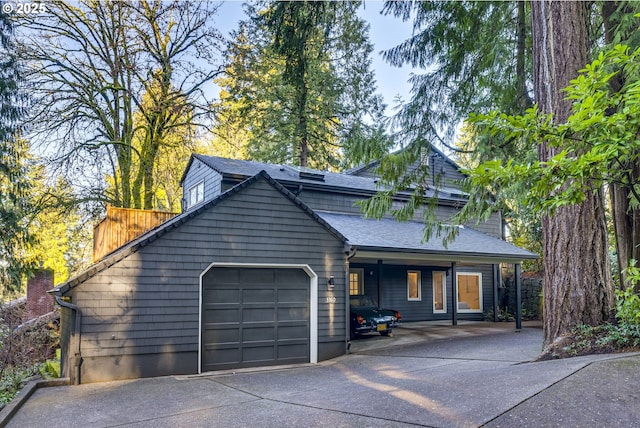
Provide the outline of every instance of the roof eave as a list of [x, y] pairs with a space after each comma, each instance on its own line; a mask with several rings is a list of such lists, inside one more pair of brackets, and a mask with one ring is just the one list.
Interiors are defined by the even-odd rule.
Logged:
[[448, 251], [410, 249], [366, 246], [361, 246], [354, 244], [356, 251], [354, 257], [359, 258], [365, 258], [393, 260], [401, 261], [404, 260], [414, 260], [458, 262], [491, 263], [520, 263], [526, 260], [533, 260], [539, 258], [535, 253], [521, 254], [489, 253], [476, 253]]

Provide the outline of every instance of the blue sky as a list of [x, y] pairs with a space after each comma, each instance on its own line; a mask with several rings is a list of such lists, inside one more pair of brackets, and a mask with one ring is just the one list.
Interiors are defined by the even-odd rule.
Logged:
[[[382, 59], [380, 52], [395, 46], [410, 37], [412, 33], [412, 25], [411, 21], [403, 22], [397, 18], [390, 16], [384, 16], [380, 14], [383, 6], [383, 0], [366, 0], [360, 14], [370, 25], [369, 35], [374, 47], [374, 52], [372, 56], [372, 68], [375, 69], [378, 91], [382, 94], [387, 105], [387, 114], [393, 114], [394, 100], [396, 96], [400, 96], [405, 101], [409, 99], [411, 85], [407, 82], [411, 72], [411, 67], [396, 68], [391, 66]], [[235, 29], [239, 20], [245, 17], [242, 7], [243, 1], [225, 1], [219, 9], [215, 20], [216, 24], [225, 37], [228, 37], [230, 31]]]

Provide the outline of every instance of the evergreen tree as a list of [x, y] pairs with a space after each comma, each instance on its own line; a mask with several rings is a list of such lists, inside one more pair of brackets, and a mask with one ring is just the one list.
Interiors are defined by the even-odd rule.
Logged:
[[31, 210], [29, 196], [31, 187], [27, 177], [28, 144], [20, 137], [26, 105], [26, 99], [19, 90], [21, 79], [21, 71], [15, 55], [12, 26], [9, 16], [0, 10], [0, 283], [2, 293], [18, 290], [24, 277], [32, 266], [25, 259], [26, 251], [33, 240], [28, 230], [27, 215]]
[[[244, 152], [252, 159], [320, 168], [336, 168], [352, 165], [360, 160], [354, 156], [354, 147], [387, 144], [382, 131], [381, 119], [384, 106], [379, 95], [375, 95], [375, 83], [370, 66], [371, 45], [367, 35], [368, 27], [356, 14], [360, 2], [305, 2], [270, 2], [263, 9], [249, 8], [250, 20], [243, 22], [228, 47], [226, 74], [216, 82], [222, 87], [220, 101], [216, 108], [219, 123], [216, 128], [217, 143], [237, 147], [239, 154]], [[232, 136], [239, 134], [246, 139], [245, 145]]]
[[[394, 167], [380, 170], [386, 183], [400, 190], [407, 182], [420, 181], [420, 176], [429, 173], [421, 168], [407, 172], [407, 167], [416, 161], [420, 145], [437, 144], [448, 146], [454, 130], [470, 112], [479, 113], [495, 110], [508, 114], [523, 114], [533, 101], [533, 94], [530, 3], [522, 2], [386, 2], [384, 11], [406, 20], [413, 19], [414, 36], [397, 47], [386, 52], [387, 59], [395, 65], [410, 64], [427, 70], [413, 77], [413, 96], [394, 119], [400, 139], [410, 148], [388, 162]], [[639, 42], [633, 17], [639, 6], [637, 2], [591, 2], [587, 10], [587, 27], [590, 53], [597, 52], [606, 43], [628, 42], [633, 46]], [[533, 184], [512, 179], [505, 187], [488, 189], [469, 188], [472, 200], [479, 203], [470, 204], [467, 212], [472, 218], [486, 212], [487, 200], [499, 196], [491, 209], [501, 211], [512, 224], [512, 231], [519, 230], [526, 236], [540, 236], [540, 215], [524, 204], [521, 197]], [[505, 138], [499, 134], [480, 133], [468, 125], [464, 147], [452, 147], [463, 159], [472, 159], [473, 163], [493, 160], [526, 162], [534, 162], [539, 154], [537, 144], [525, 143], [523, 139]], [[620, 275], [630, 259], [640, 254], [640, 224], [637, 210], [629, 204], [631, 190], [613, 183], [610, 190]], [[374, 201], [367, 206], [373, 214], [384, 211], [384, 200]], [[624, 167], [631, 171], [639, 169], [630, 164]], [[517, 218], [532, 220], [525, 224]]]
[[[521, 25], [525, 3], [443, 2], [386, 3], [387, 8], [406, 18], [416, 11], [416, 28], [425, 25], [432, 33], [419, 34], [388, 54], [390, 59], [434, 66], [433, 70], [414, 79], [414, 96], [397, 118], [410, 146], [403, 155], [383, 159], [381, 170], [385, 179], [395, 189], [364, 205], [370, 214], [381, 215], [388, 210], [389, 195], [416, 181], [417, 174], [406, 169], [416, 159], [418, 151], [413, 147], [439, 141], [438, 127], [452, 128], [452, 119], [462, 118], [472, 110], [484, 112], [490, 109], [523, 114], [528, 103], [504, 103], [508, 99], [519, 101], [522, 97], [502, 97], [503, 91], [491, 82], [507, 86], [511, 83], [500, 71], [508, 69], [513, 54], [494, 55], [504, 33], [518, 34], [517, 55], [532, 42], [535, 63], [534, 82], [515, 83], [512, 88], [533, 87], [539, 110], [530, 110], [534, 116], [537, 111], [545, 113], [536, 125], [544, 128], [567, 119], [571, 105], [565, 98], [564, 89], [604, 41], [633, 39], [633, 35], [624, 34], [635, 6], [630, 2], [596, 3], [542, 1], [531, 3], [535, 38], [521, 37], [528, 27]], [[489, 116], [503, 124], [501, 132], [487, 132], [473, 149], [481, 148], [479, 159], [491, 160], [479, 166], [475, 184], [483, 184], [469, 189], [470, 201], [450, 223], [464, 223], [474, 218], [481, 220], [503, 206], [493, 203], [495, 196], [500, 201], [519, 188], [522, 194], [538, 193], [548, 188], [552, 207], [543, 218], [545, 286], [545, 343], [549, 343], [578, 323], [597, 324], [607, 319], [612, 293], [603, 198], [597, 178], [593, 181], [589, 170], [581, 168], [578, 176], [567, 178], [558, 167], [566, 157], [567, 163], [583, 165], [590, 162], [579, 156], [586, 150], [587, 158], [596, 156], [586, 143], [576, 151], [571, 140], [582, 141], [579, 134], [563, 133], [548, 144], [543, 133], [532, 126], [518, 129], [517, 119], [493, 113]], [[541, 164], [549, 163], [558, 169], [546, 170], [546, 182], [531, 174], [516, 174], [526, 171], [528, 162], [538, 165], [531, 157], [532, 153], [539, 154]], [[518, 26], [492, 18], [486, 13], [518, 5]], [[624, 158], [618, 165], [633, 178], [638, 155]], [[602, 38], [603, 17], [605, 25], [615, 23], [615, 37]], [[614, 210], [627, 222], [633, 211], [614, 205]], [[637, 179], [615, 183], [629, 185], [626, 195], [633, 192]], [[476, 81], [476, 86], [465, 86], [470, 92], [459, 91], [461, 82]], [[501, 161], [520, 162], [519, 168], [505, 168]], [[506, 169], [499, 181], [490, 179], [498, 169]], [[473, 65], [482, 64], [486, 57], [491, 67], [474, 70]], [[558, 203], [555, 196], [565, 194], [570, 203]], [[631, 239], [634, 227], [630, 227], [624, 240]], [[472, 94], [481, 103], [465, 98], [465, 94]], [[413, 201], [421, 201], [421, 193], [416, 191]], [[607, 115], [615, 114], [616, 108], [607, 110]], [[598, 98], [588, 98], [590, 106]], [[624, 203], [630, 200], [621, 193]], [[523, 71], [516, 77], [529, 75]], [[404, 218], [411, 214], [401, 211]], [[589, 141], [598, 144], [602, 139]]]
[[55, 284], [61, 284], [71, 276], [78, 273], [91, 263], [91, 250], [93, 223], [87, 215], [83, 215], [74, 202], [72, 186], [63, 179], [59, 177], [53, 185], [46, 185], [45, 169], [44, 165], [33, 165], [29, 174], [30, 179], [33, 184], [32, 199], [35, 210], [30, 217], [29, 226], [33, 234], [37, 234], [38, 239], [36, 243], [30, 247], [27, 257], [32, 261], [54, 271]]
[[[514, 158], [535, 160], [536, 154], [535, 147], [522, 145], [518, 141], [481, 136], [472, 126], [465, 127], [465, 141], [451, 145], [455, 131], [470, 112], [487, 112], [494, 109], [514, 114], [523, 112], [532, 105], [531, 44], [529, 8], [526, 2], [447, 1], [443, 2], [398, 2], [390, 1], [385, 3], [383, 12], [413, 23], [414, 33], [412, 37], [384, 53], [386, 60], [396, 66], [410, 65], [424, 70], [411, 76], [412, 98], [402, 105], [392, 121], [396, 138], [406, 149], [384, 158], [378, 171], [381, 181], [393, 189], [389, 192], [384, 192], [365, 204], [365, 210], [376, 217], [385, 214], [391, 197], [397, 191], [413, 187], [412, 183], [424, 182], [432, 173], [427, 165], [417, 163], [423, 147], [434, 144], [452, 151], [463, 160], [472, 164], [495, 158], [503, 159]], [[501, 198], [495, 206], [511, 222], [514, 238], [539, 237], [539, 216], [529, 210], [516, 198]], [[422, 196], [417, 190], [403, 217], [413, 217], [411, 207], [419, 205]], [[504, 194], [517, 195], [522, 192], [522, 185], [504, 189]], [[534, 222], [526, 224], [519, 221], [522, 215]], [[425, 221], [433, 222], [428, 209]], [[531, 242], [530, 248], [535, 250], [539, 243]], [[427, 235], [431, 234], [431, 228], [427, 228]], [[483, 194], [477, 200], [488, 196]]]
[[453, 135], [456, 126], [471, 112], [486, 112], [496, 109], [512, 114], [521, 113], [532, 105], [531, 78], [530, 26], [526, 2], [477, 1], [405, 2], [387, 1], [382, 12], [413, 22], [414, 33], [412, 37], [384, 53], [385, 59], [394, 66], [410, 65], [426, 71], [412, 75], [412, 96], [394, 119], [401, 136], [406, 143], [419, 140], [447, 144]]

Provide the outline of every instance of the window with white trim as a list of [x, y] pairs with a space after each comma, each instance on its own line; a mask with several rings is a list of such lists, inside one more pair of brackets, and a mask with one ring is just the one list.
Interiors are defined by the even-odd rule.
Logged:
[[458, 312], [463, 313], [482, 313], [483, 309], [482, 298], [482, 273], [471, 273], [461, 272], [456, 274], [457, 279], [458, 291], [457, 303], [458, 305]]
[[364, 295], [364, 284], [363, 286], [364, 278], [364, 269], [360, 268], [350, 269], [349, 274], [349, 291], [350, 295]]
[[408, 301], [421, 301], [421, 271], [407, 271], [407, 297]]
[[438, 271], [432, 272], [433, 294], [433, 313], [446, 313], [446, 272]]
[[188, 190], [187, 208], [191, 208], [204, 200], [204, 180], [198, 183], [190, 188]]

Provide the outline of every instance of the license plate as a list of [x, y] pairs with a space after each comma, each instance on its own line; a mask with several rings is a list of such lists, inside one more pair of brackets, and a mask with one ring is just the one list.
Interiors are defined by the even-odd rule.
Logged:
[[377, 327], [377, 331], [386, 331], [387, 329], [387, 324], [378, 324]]

